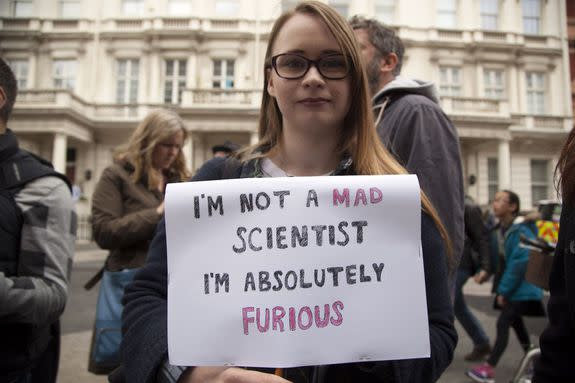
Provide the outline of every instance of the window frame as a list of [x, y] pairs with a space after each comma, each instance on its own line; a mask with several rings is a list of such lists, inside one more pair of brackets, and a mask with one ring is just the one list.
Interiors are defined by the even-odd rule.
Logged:
[[[30, 18], [34, 16], [34, 0], [12, 0], [11, 5], [11, 15], [15, 18]], [[22, 15], [18, 15], [18, 8], [19, 10], [18, 4], [27, 4], [29, 5], [28, 12]]]
[[346, 19], [351, 15], [349, 15], [350, 1], [348, 0], [328, 0], [328, 5], [334, 9], [342, 16]]
[[[239, 13], [241, 5], [238, 0], [214, 0], [214, 13], [216, 17], [221, 18], [231, 18], [237, 16]], [[220, 8], [219, 10], [218, 4], [227, 4], [231, 5], [231, 9], [226, 9]]]
[[[504, 69], [496, 68], [491, 68], [483, 68], [483, 83], [484, 97], [489, 99], [498, 100], [502, 100], [506, 98], [506, 91], [505, 93], [506, 85], [506, 74]], [[501, 84], [497, 84], [496, 81], [497, 78], [496, 73], [501, 73]]]
[[[436, 26], [440, 29], [456, 29], [458, 24], [457, 22], [458, 8], [457, 0], [437, 0], [436, 7]], [[448, 1], [453, 3], [453, 7], [449, 9], [447, 8], [442, 8], [444, 4], [441, 2], [446, 2]], [[444, 20], [449, 20], [446, 24]], [[445, 18], [449, 16], [449, 19]]]
[[[549, 159], [535, 158], [530, 158], [530, 188], [532, 200], [533, 205], [540, 200], [544, 200], [549, 198], [549, 193], [550, 171], [551, 162]], [[539, 163], [544, 171], [542, 179], [534, 180], [534, 178], [539, 178], [534, 176], [535, 163]], [[539, 194], [545, 195], [543, 197], [537, 196]], [[543, 189], [544, 193], [540, 193]]]
[[[14, 58], [12, 59], [6, 59], [6, 62], [11, 69], [13, 73], [16, 78], [18, 90], [24, 90], [28, 89], [28, 78], [30, 70], [30, 60], [27, 58]], [[22, 68], [26, 68], [23, 72]]]
[[498, 167], [499, 161], [497, 157], [487, 157], [487, 187], [488, 201], [491, 203], [493, 200], [498, 190], [499, 192], [499, 171]]
[[[55, 89], [65, 89], [73, 91], [75, 90], [78, 65], [77, 59], [72, 58], [56, 58], [52, 60], [52, 84]], [[56, 73], [58, 64], [62, 64], [63, 74], [58, 74]]]
[[[529, 35], [541, 35], [542, 25], [541, 23], [542, 19], [542, 4], [541, 0], [521, 0], [522, 24], [522, 29], [524, 34]], [[527, 3], [534, 3], [535, 6], [531, 9], [537, 10], [537, 15], [526, 15]], [[527, 29], [531, 29], [525, 23], [529, 21], [535, 21], [534, 25], [535, 27], [533, 31]]]
[[[164, 77], [163, 86], [164, 84], [163, 101], [166, 104], [181, 104], [182, 100], [182, 91], [186, 88], [187, 78], [187, 59], [183, 58], [166, 58], [164, 61]], [[168, 62], [172, 62], [172, 74], [168, 74]], [[168, 98], [166, 93], [169, 83], [171, 87], [171, 93]], [[181, 74], [181, 67], [185, 68], [183, 74]]]
[[[494, 31], [499, 29], [499, 14], [500, 0], [480, 0], [480, 11], [481, 29], [483, 30]], [[494, 18], [495, 22], [493, 27], [488, 25], [485, 21], [486, 18]], [[485, 8], [491, 8], [494, 2], [495, 10], [488, 10]], [[491, 3], [487, 7], [487, 2]]]
[[[236, 60], [232, 58], [212, 58], [212, 89], [235, 89], [235, 70]], [[216, 62], [220, 62], [220, 70], [219, 74], [216, 73]], [[232, 73], [231, 77], [228, 72], [228, 68], [231, 61]], [[219, 82], [219, 86], [214, 85], [217, 82]], [[231, 78], [231, 87], [229, 82]]]
[[[143, 17], [145, 13], [145, 0], [121, 0], [121, 15], [124, 17]], [[131, 3], [136, 4], [137, 4], [135, 11], [127, 8], [127, 5]]]
[[[58, 3], [58, 17], [62, 19], [79, 19], [81, 15], [81, 0], [59, 0]], [[63, 14], [64, 4], [77, 4], [78, 10], [78, 14], [70, 16], [67, 16]]]
[[[115, 99], [117, 104], [137, 104], [138, 102], [139, 83], [140, 71], [140, 60], [137, 58], [116, 58], [116, 76]], [[125, 73], [120, 73], [120, 64], [125, 61]], [[122, 96], [119, 98], [120, 92], [119, 92], [122, 87]], [[123, 86], [119, 86], [121, 82], [123, 82]], [[132, 86], [135, 81], [135, 87]]]
[[[542, 71], [525, 71], [526, 109], [527, 114], [536, 115], [541, 115], [546, 113], [546, 108], [545, 97], [547, 92], [546, 85], [547, 84], [546, 77], [546, 73]], [[535, 76], [540, 77], [541, 86], [539, 87], [533, 85], [539, 81], [534, 81]], [[530, 86], [530, 81], [532, 85]]]
[[375, 0], [374, 8], [374, 12], [375, 18], [379, 20], [385, 24], [393, 24], [396, 18], [397, 2], [396, 0]]
[[[192, 15], [192, 9], [193, 11], [192, 4], [192, 0], [167, 0], [166, 9], [167, 14], [171, 16], [179, 16], [179, 17]], [[185, 7], [181, 9], [175, 9], [171, 6], [176, 4], [180, 5], [183, 4], [187, 4], [187, 7]], [[183, 9], [186, 8], [188, 9]]]
[[[440, 92], [441, 96], [452, 97], [463, 97], [462, 67], [454, 65], [439, 65], [439, 78]], [[447, 75], [446, 79], [449, 81], [444, 81], [442, 71], [446, 70]], [[457, 72], [458, 82], [453, 81], [454, 73]]]

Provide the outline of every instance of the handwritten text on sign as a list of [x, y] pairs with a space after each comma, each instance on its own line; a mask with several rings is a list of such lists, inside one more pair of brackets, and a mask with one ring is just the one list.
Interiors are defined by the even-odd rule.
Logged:
[[418, 182], [416, 176], [348, 176], [344, 177], [300, 177], [245, 179], [169, 184], [166, 197], [166, 215], [169, 283], [168, 290], [168, 339], [170, 363], [178, 365], [228, 365], [278, 367], [426, 357], [430, 355], [422, 257], [420, 253], [420, 206]]

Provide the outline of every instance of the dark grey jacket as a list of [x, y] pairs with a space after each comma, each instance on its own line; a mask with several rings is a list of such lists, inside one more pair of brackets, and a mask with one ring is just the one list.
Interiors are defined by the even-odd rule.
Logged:
[[[373, 105], [375, 115], [380, 117], [377, 126], [378, 133], [384, 144], [408, 171], [417, 175], [421, 188], [427, 195], [438, 212], [453, 244], [454, 254], [458, 262], [462, 254], [464, 243], [464, 192], [461, 159], [458, 135], [455, 128], [438, 104], [438, 97], [434, 84], [397, 77], [373, 97]], [[450, 284], [453, 287], [453, 277]]]

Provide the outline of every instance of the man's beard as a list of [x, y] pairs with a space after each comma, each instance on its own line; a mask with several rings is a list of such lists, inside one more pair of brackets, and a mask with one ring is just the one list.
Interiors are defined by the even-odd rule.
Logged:
[[367, 70], [367, 75], [368, 83], [372, 97], [379, 91], [379, 67], [381, 58], [379, 55], [375, 55], [372, 59], [367, 65], [366, 72]]

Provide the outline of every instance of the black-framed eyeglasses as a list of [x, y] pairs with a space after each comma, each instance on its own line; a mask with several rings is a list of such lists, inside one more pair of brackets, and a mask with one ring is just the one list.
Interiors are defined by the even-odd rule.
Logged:
[[272, 57], [271, 64], [278, 76], [285, 79], [298, 79], [304, 77], [312, 65], [316, 67], [321, 76], [327, 79], [336, 80], [345, 78], [349, 72], [349, 68], [346, 57], [341, 54], [332, 54], [321, 57], [316, 60], [312, 60], [300, 55], [287, 53], [288, 54], [280, 54]]

